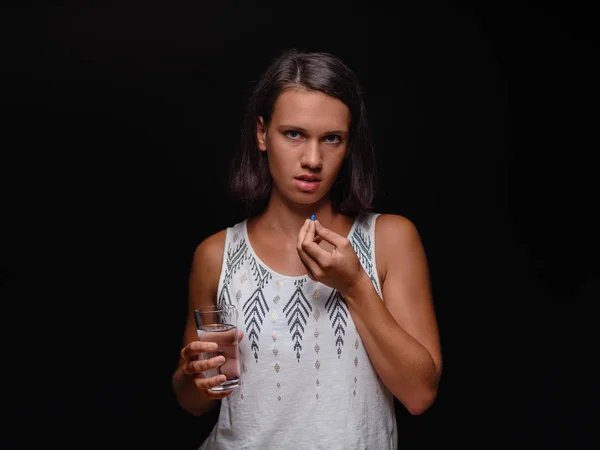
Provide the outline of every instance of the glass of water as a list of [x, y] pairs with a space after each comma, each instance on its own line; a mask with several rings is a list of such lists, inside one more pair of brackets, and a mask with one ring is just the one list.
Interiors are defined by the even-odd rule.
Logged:
[[226, 381], [220, 385], [210, 389], [213, 391], [226, 391], [234, 389], [238, 387], [240, 382], [240, 369], [238, 347], [238, 333], [237, 328], [238, 312], [236, 306], [227, 304], [197, 309], [194, 311], [198, 337], [199, 341], [216, 343], [218, 347], [214, 352], [206, 353], [202, 353], [200, 357], [203, 359], [209, 359], [220, 355], [224, 356], [226, 360], [224, 364], [217, 368], [204, 372], [207, 378], [217, 376], [221, 374], [227, 377]]

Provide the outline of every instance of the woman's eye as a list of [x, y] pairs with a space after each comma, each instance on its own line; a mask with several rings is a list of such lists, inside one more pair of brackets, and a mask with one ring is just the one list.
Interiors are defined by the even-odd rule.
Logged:
[[337, 144], [341, 142], [341, 137], [337, 135], [330, 135], [325, 137], [326, 142], [332, 144]]
[[285, 134], [286, 136], [292, 139], [297, 139], [302, 136], [301, 135], [300, 132], [293, 130], [288, 130], [290, 131], [286, 131]]

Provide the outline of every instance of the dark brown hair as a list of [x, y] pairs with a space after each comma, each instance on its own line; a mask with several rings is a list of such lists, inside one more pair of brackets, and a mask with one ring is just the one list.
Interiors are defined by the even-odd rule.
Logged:
[[376, 171], [374, 151], [368, 126], [366, 111], [359, 83], [355, 74], [337, 57], [328, 53], [316, 52], [305, 52], [292, 49], [283, 52], [273, 60], [256, 85], [249, 100], [243, 121], [239, 148], [232, 161], [230, 185], [234, 198], [244, 201], [247, 205], [249, 214], [257, 214], [266, 206], [270, 193], [272, 181], [267, 160], [267, 153], [258, 150], [256, 131], [258, 117], [262, 115], [265, 126], [269, 126], [277, 99], [285, 91], [292, 88], [320, 91], [343, 102], [350, 109], [351, 117], [348, 145], [348, 156], [344, 161], [337, 178], [330, 191], [333, 209], [345, 214], [352, 215], [370, 210], [374, 197], [376, 186]]

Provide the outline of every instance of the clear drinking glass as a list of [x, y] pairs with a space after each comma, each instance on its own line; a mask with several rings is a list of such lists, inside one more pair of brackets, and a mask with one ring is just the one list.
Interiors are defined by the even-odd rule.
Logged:
[[220, 385], [210, 389], [213, 391], [225, 391], [234, 389], [239, 386], [240, 378], [240, 369], [238, 347], [238, 333], [237, 328], [238, 312], [236, 306], [226, 304], [218, 306], [213, 306], [194, 310], [198, 337], [199, 341], [216, 343], [218, 347], [214, 352], [204, 353], [200, 354], [202, 359], [209, 359], [221, 355], [225, 357], [226, 361], [223, 365], [215, 369], [209, 370], [204, 374], [209, 378], [222, 374], [227, 377], [226, 381]]

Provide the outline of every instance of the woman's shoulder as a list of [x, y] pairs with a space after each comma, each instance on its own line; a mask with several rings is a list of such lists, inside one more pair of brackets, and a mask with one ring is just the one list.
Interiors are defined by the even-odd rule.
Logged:
[[376, 221], [375, 232], [376, 251], [383, 260], [387, 260], [387, 256], [392, 257], [400, 252], [406, 251], [409, 249], [415, 249], [421, 246], [421, 238], [416, 226], [410, 219], [401, 215], [393, 214], [379, 214]]
[[401, 243], [407, 240], [411, 240], [418, 237], [418, 231], [415, 225], [411, 220], [404, 216], [396, 214], [377, 214], [376, 227], [376, 237], [384, 240], [387, 246], [396, 243]]
[[415, 224], [409, 219], [403, 216], [395, 214], [381, 214], [377, 216], [375, 231], [375, 249], [377, 256], [378, 266], [378, 270], [380, 274], [381, 280], [385, 280], [391, 263], [404, 255], [410, 254], [421, 251], [422, 247], [420, 236]]
[[222, 264], [224, 248], [226, 243], [227, 229], [223, 229], [208, 236], [198, 244], [194, 252], [193, 259], [193, 264], [196, 268], [200, 268], [209, 274], [220, 269]]
[[405, 230], [413, 228], [416, 229], [416, 227], [412, 221], [406, 217], [398, 214], [384, 213], [372, 213], [372, 215], [377, 216], [377, 226], [386, 231], [393, 230]]
[[222, 229], [208, 236], [198, 244], [194, 252], [193, 260], [195, 265], [200, 265], [205, 268], [217, 270], [221, 269], [225, 247], [227, 244], [228, 231], [232, 237], [236, 232], [241, 233], [243, 229], [244, 220]]

